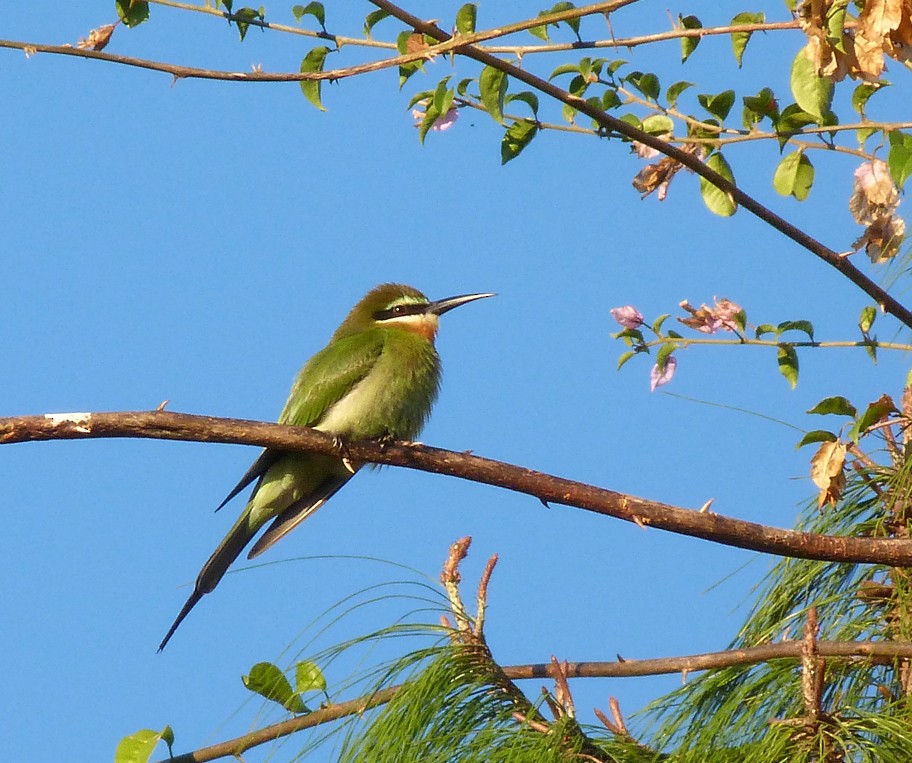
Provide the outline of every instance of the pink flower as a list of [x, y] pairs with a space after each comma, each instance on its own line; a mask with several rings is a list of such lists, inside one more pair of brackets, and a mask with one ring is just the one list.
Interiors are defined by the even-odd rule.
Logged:
[[670, 382], [674, 375], [676, 369], [677, 361], [675, 355], [669, 355], [665, 360], [664, 368], [660, 369], [658, 364], [654, 365], [651, 371], [650, 378], [650, 383], [651, 391], [655, 391], [659, 387]]
[[[445, 131], [454, 125], [458, 118], [458, 111], [456, 107], [451, 107], [446, 114], [436, 119], [430, 129], [433, 131]], [[412, 109], [412, 115], [416, 122], [416, 127], [420, 126], [425, 118], [426, 111], [418, 109]]]
[[609, 311], [616, 321], [623, 327], [627, 329], [635, 329], [644, 324], [644, 317], [636, 308], [630, 305], [613, 308]]

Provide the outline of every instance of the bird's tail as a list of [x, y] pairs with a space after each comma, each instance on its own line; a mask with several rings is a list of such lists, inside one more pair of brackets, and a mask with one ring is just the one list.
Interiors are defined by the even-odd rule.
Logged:
[[180, 624], [203, 596], [213, 591], [231, 565], [251, 540], [257, 530], [250, 527], [250, 507], [248, 506], [202, 568], [195, 583], [194, 589], [165, 636], [158, 648], [159, 653], [163, 650]]

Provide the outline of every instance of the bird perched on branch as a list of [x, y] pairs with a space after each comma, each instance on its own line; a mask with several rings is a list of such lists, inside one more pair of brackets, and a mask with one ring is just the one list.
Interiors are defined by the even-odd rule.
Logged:
[[[415, 288], [399, 284], [383, 284], [373, 289], [353, 307], [324, 349], [313, 356], [299, 372], [278, 423], [311, 427], [345, 440], [388, 438], [410, 440], [416, 438], [427, 420], [440, 385], [440, 360], [434, 345], [439, 316], [459, 306], [495, 295], [487, 293], [469, 294], [431, 301]], [[252, 482], [257, 481], [244, 511], [201, 570], [191, 594], [158, 648], [161, 652], [187, 614], [205, 594], [212, 592], [234, 561], [267, 523], [271, 523], [251, 548], [247, 558], [252, 559], [272, 546], [320, 507], [352, 477], [358, 467], [341, 456], [265, 449], [218, 508], [220, 509]]]

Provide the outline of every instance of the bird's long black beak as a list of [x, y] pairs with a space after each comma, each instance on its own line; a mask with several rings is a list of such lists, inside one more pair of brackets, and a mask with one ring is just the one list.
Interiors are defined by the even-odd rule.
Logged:
[[431, 302], [427, 306], [427, 312], [437, 315], [441, 315], [455, 308], [473, 301], [496, 296], [494, 293], [478, 293], [455, 296]]

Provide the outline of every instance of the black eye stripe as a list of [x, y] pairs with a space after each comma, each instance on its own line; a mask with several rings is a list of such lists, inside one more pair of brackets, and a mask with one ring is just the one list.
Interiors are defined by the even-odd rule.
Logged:
[[425, 313], [427, 309], [427, 304], [402, 304], [388, 309], [377, 311], [373, 316], [375, 320], [380, 321], [412, 315], [417, 315]]

